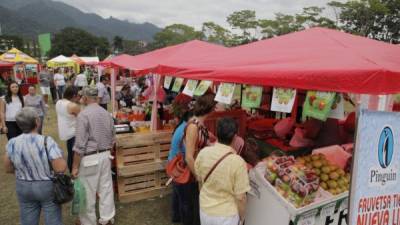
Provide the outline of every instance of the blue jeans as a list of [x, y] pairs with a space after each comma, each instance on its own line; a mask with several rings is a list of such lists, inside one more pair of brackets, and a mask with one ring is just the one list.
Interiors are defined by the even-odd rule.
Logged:
[[53, 185], [52, 181], [28, 181], [16, 180], [16, 190], [19, 203], [20, 211], [20, 219], [21, 225], [39, 225], [40, 214], [43, 209], [45, 225], [62, 225], [61, 205], [56, 204], [52, 201], [54, 200]]
[[57, 90], [58, 98], [59, 100], [63, 98], [63, 94], [64, 92], [65, 86], [57, 86]]

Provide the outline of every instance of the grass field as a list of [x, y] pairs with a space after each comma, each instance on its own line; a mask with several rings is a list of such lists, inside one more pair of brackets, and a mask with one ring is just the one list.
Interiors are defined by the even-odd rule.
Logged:
[[[170, 220], [170, 196], [165, 196], [167, 197], [151, 199], [127, 204], [120, 204], [116, 202], [116, 218], [115, 224], [120, 225], [171, 225]], [[19, 213], [18, 204], [15, 191], [15, 177], [12, 175], [4, 173], [3, 160], [4, 150], [5, 152], [6, 137], [2, 134], [0, 138], [1, 154], [0, 167], [1, 171], [0, 182], [0, 225], [19, 225]], [[50, 105], [50, 109], [44, 125], [44, 134], [51, 136], [58, 142], [61, 148], [66, 149], [65, 143], [60, 141], [58, 138], [57, 124], [54, 109], [54, 105]], [[63, 220], [65, 225], [70, 225], [74, 224], [74, 219], [70, 214], [70, 205], [68, 204], [63, 206]]]

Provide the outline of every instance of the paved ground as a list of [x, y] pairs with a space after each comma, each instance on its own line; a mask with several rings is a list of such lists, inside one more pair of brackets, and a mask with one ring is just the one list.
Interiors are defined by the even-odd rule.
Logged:
[[[147, 200], [126, 204], [116, 204], [117, 209], [116, 222], [117, 225], [173, 225], [170, 222], [170, 196], [166, 196], [166, 197]], [[0, 154], [1, 152], [0, 168], [0, 225], [15, 225], [19, 224], [19, 213], [15, 190], [15, 178], [13, 175], [5, 174], [3, 164], [4, 147], [6, 143], [6, 139], [4, 135], [0, 135]], [[65, 151], [65, 144], [59, 141], [58, 136], [56, 118], [54, 110], [54, 105], [51, 105], [48, 118], [45, 122], [44, 134], [52, 136], [58, 143]], [[70, 214], [70, 206], [68, 204], [63, 207], [63, 219], [65, 225], [73, 225], [74, 218]]]

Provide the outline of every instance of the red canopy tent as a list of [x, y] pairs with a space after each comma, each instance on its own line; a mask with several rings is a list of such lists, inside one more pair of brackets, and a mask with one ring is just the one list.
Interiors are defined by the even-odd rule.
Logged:
[[186, 60], [196, 61], [217, 52], [221, 52], [227, 49], [225, 47], [197, 40], [193, 40], [188, 42], [160, 49], [150, 52], [139, 55], [133, 56], [125, 54], [117, 56], [109, 60], [106, 60], [101, 63], [101, 65], [112, 65], [120, 67], [134, 71], [139, 74], [143, 74], [151, 72], [159, 65], [164, 64], [168, 64], [171, 62], [178, 62]]
[[12, 68], [14, 65], [14, 63], [2, 61], [0, 61], [0, 68]]
[[400, 92], [400, 47], [382, 42], [333, 30], [321, 28], [310, 29], [225, 50], [196, 60], [184, 59], [171, 60], [166, 63], [161, 63], [156, 72], [163, 74], [174, 74], [178, 76], [194, 79], [209, 80], [281, 87], [286, 87], [310, 90], [314, 90], [374, 94], [390, 94]]

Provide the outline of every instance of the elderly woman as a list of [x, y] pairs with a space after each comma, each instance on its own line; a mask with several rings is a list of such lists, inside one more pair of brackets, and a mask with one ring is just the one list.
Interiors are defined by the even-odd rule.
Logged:
[[58, 225], [62, 224], [61, 207], [53, 202], [54, 198], [52, 178], [52, 173], [49, 167], [49, 160], [55, 173], [64, 173], [67, 166], [62, 154], [62, 150], [57, 145], [55, 141], [50, 137], [47, 138], [47, 152], [45, 148], [45, 137], [39, 134], [37, 130], [40, 122], [39, 116], [36, 110], [30, 107], [26, 107], [16, 114], [16, 122], [21, 129], [23, 134], [10, 140], [7, 145], [4, 161], [6, 172], [15, 174], [16, 178], [16, 189], [20, 210], [20, 221], [22, 225], [30, 225], [39, 224], [40, 214], [43, 209], [45, 225]]
[[38, 133], [42, 135], [42, 131], [44, 119], [46, 111], [46, 105], [44, 100], [42, 96], [37, 94], [35, 86], [31, 85], [28, 90], [29, 94], [24, 97], [24, 102], [26, 107], [30, 107], [35, 108], [38, 113], [40, 119], [40, 123], [38, 129]]

